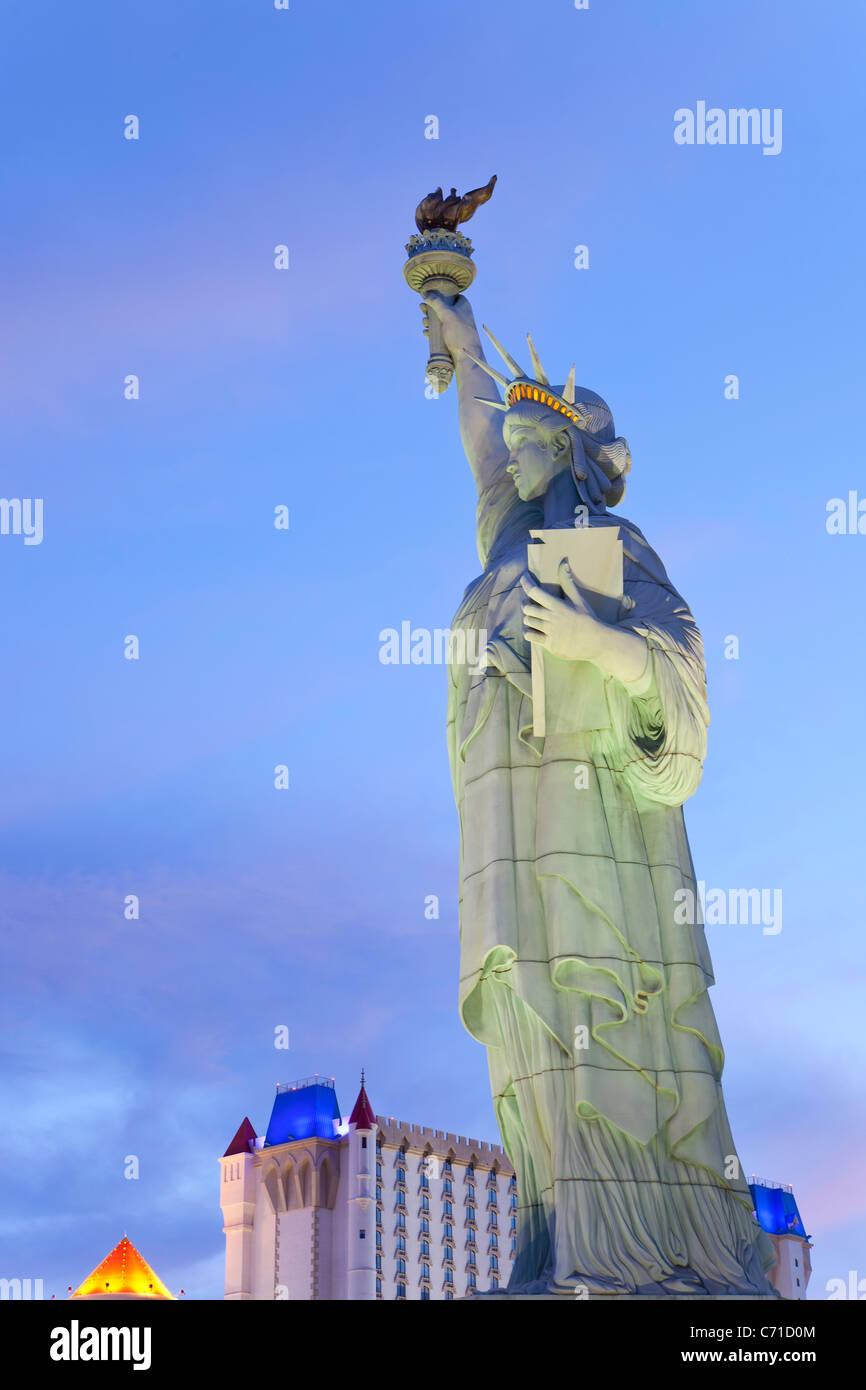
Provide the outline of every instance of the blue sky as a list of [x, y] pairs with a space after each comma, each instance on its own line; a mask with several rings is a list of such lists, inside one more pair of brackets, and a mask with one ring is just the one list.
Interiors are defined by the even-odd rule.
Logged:
[[[712, 725], [704, 781], [685, 811], [697, 870], [708, 886], [782, 888], [784, 929], [709, 927], [731, 1125], [746, 1169], [793, 1185], [815, 1246], [812, 1292], [865, 1266], [862, 841], [863, 535], [828, 536], [827, 501], [866, 488], [856, 409], [863, 369], [861, 67], [864, 21], [858, 6], [741, 0], [722, 6], [595, 0], [581, 13], [567, 0], [439, 0], [434, 15], [406, 4], [254, 0], [5, 5], [2, 374], [3, 496], [45, 499], [43, 544], [0, 535], [5, 641], [0, 857], [3, 917], [1, 1274], [44, 1279], [47, 1293], [78, 1284], [125, 1230], [170, 1286], [207, 1299], [221, 1296], [223, 1248], [216, 1162], [245, 1113], [263, 1131], [276, 1083], [318, 1071], [336, 1076], [341, 1105], [350, 1108], [362, 1064], [378, 1112], [494, 1139], [484, 1053], [456, 1018], [456, 822], [445, 751], [445, 668], [381, 665], [378, 636], [386, 626], [446, 627], [476, 567], [473, 488], [458, 439], [453, 393], [427, 400], [419, 307], [400, 274], [417, 200], [437, 185], [471, 187], [499, 174], [495, 197], [474, 219], [476, 311], [519, 357], [528, 328], [554, 381], [576, 361], [578, 381], [606, 397], [634, 458], [623, 513], [642, 528], [695, 613], [706, 643]], [[783, 149], [676, 145], [673, 112], [697, 104], [783, 110]], [[140, 375], [141, 400], [123, 399], [126, 374]], [[139, 922], [122, 917], [128, 893], [141, 897]], [[271, 525], [277, 504], [291, 508], [288, 533]], [[277, 763], [290, 767], [290, 791], [272, 787]], [[124, 660], [123, 639], [140, 637], [140, 661]], [[139, 115], [140, 140], [122, 138], [127, 114]], [[439, 921], [424, 919], [426, 895], [440, 895]], [[278, 1024], [290, 1028], [290, 1052], [273, 1049]], [[290, 246], [290, 270], [272, 265], [278, 243]], [[575, 245], [589, 246], [589, 270], [573, 268]], [[139, 1180], [123, 1178], [126, 1155], [140, 1157]], [[727, 375], [739, 376], [740, 399], [724, 399]], [[739, 660], [724, 659], [727, 636], [739, 637]]]

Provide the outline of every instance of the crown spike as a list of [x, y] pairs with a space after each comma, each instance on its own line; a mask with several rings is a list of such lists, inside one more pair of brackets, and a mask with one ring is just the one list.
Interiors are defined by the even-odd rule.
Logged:
[[539, 385], [550, 386], [549, 380], [546, 374], [536, 351], [531, 335], [527, 333], [527, 341], [535, 375], [535, 379]]
[[490, 331], [486, 325], [482, 325], [483, 329], [512, 373], [515, 378], [526, 378], [526, 374], [523, 369], [498, 341]]
[[500, 411], [505, 412], [509, 409], [508, 405], [498, 401], [492, 401], [484, 398], [474, 397], [475, 400], [479, 403], [493, 409]]
[[463, 351], [470, 359], [502, 387], [507, 388], [510, 383], [508, 378], [485, 362], [475, 357], [464, 348]]
[[571, 405], [575, 405], [575, 366], [573, 364], [570, 370], [566, 384], [561, 398]]

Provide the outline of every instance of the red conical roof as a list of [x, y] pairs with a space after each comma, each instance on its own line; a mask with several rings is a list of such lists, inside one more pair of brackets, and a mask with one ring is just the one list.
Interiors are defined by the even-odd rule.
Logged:
[[225, 1157], [250, 1151], [250, 1144], [257, 1136], [249, 1120], [246, 1116], [223, 1156]]
[[360, 1090], [348, 1123], [362, 1130], [368, 1130], [376, 1128], [376, 1118], [366, 1093], [362, 1072], [362, 1080]]

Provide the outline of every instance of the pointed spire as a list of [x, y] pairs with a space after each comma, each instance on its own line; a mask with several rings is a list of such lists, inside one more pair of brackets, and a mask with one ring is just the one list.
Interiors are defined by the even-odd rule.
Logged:
[[498, 341], [490, 331], [486, 325], [482, 325], [483, 329], [513, 374], [515, 378], [526, 379], [526, 374], [523, 369]]
[[527, 341], [535, 375], [535, 379], [539, 385], [543, 385], [547, 386], [550, 384], [541, 362], [536, 351], [531, 335], [527, 333]]
[[477, 358], [466, 349], [464, 348], [464, 354], [501, 386], [506, 389], [510, 383], [508, 378], [485, 362]]
[[477, 397], [473, 397], [477, 402], [490, 408], [504, 412], [505, 412], [509, 409], [508, 405], [498, 401], [493, 401]]
[[362, 1069], [361, 1087], [349, 1119], [349, 1125], [361, 1130], [376, 1129], [376, 1119], [365, 1089], [364, 1073]]
[[255, 1140], [257, 1134], [246, 1116], [230, 1143], [223, 1157], [228, 1157], [250, 1151], [250, 1142]]
[[572, 406], [575, 402], [575, 367], [573, 363], [566, 384], [563, 391], [562, 399]]

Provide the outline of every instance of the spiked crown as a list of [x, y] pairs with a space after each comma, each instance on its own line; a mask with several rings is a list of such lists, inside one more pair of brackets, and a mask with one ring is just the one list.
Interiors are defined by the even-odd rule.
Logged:
[[621, 499], [625, 490], [625, 477], [631, 466], [631, 456], [626, 439], [615, 437], [612, 416], [605, 402], [593, 392], [580, 388], [581, 400], [576, 402], [575, 367], [571, 367], [566, 384], [560, 393], [552, 387], [529, 334], [527, 339], [534, 375], [530, 377], [520, 365], [503, 347], [486, 326], [481, 325], [511, 373], [510, 378], [466, 351], [468, 356], [503, 389], [504, 402], [475, 397], [480, 403], [493, 409], [505, 412], [525, 401], [541, 404], [576, 426], [581, 432], [575, 445], [580, 457], [573, 458], [572, 467], [577, 483], [586, 481], [587, 458], [601, 471], [597, 485], [607, 506], [615, 506]]
[[539, 403], [562, 415], [582, 429], [588, 424], [588, 417], [575, 402], [575, 366], [571, 367], [566, 384], [561, 395], [554, 391], [545, 372], [530, 335], [526, 336], [535, 376], [529, 376], [520, 365], [502, 346], [486, 326], [481, 325], [512, 374], [511, 380], [494, 368], [467, 352], [469, 357], [502, 387], [506, 402], [490, 401], [477, 398], [482, 404], [505, 412], [523, 400]]

